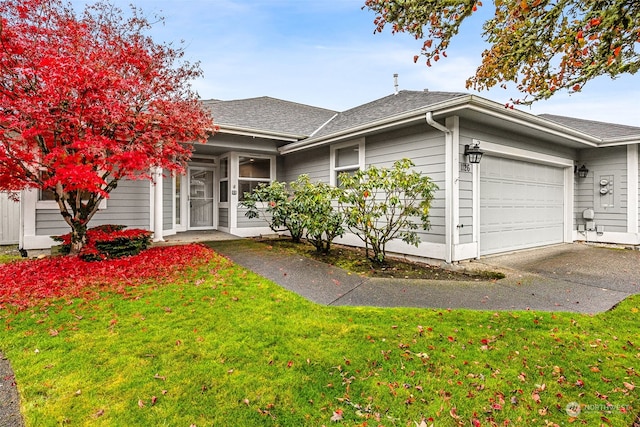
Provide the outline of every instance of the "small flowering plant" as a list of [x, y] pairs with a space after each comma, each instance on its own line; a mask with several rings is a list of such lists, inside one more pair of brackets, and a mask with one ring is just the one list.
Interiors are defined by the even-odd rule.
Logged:
[[[87, 241], [80, 254], [81, 258], [86, 261], [97, 261], [135, 255], [139, 253], [150, 245], [152, 232], [142, 229], [125, 229], [127, 226], [109, 224], [92, 228], [87, 230]], [[71, 249], [71, 233], [53, 237], [54, 240], [61, 242], [61, 254], [69, 254]]]

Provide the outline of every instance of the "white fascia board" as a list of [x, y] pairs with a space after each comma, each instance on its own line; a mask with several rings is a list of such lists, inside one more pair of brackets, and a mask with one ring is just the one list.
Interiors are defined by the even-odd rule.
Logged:
[[223, 133], [237, 135], [279, 140], [286, 141], [296, 142], [307, 137], [306, 135], [299, 135], [284, 133], [280, 133], [241, 127], [224, 125], [219, 125], [219, 133]]
[[556, 156], [523, 149], [490, 142], [484, 140], [474, 139], [474, 143], [477, 143], [485, 154], [495, 154], [503, 157], [520, 160], [524, 160], [530, 162], [551, 165], [559, 167], [573, 167], [574, 163], [573, 159], [565, 157]]
[[434, 110], [434, 114], [442, 115], [454, 113], [458, 112], [463, 109], [468, 109], [492, 116], [508, 122], [517, 124], [552, 135], [561, 137], [584, 145], [588, 147], [596, 147], [604, 141], [601, 139], [590, 135], [523, 111], [510, 109], [498, 103], [471, 95], [467, 105], [463, 105], [451, 106], [444, 109]]
[[382, 130], [391, 127], [414, 122], [423, 121], [426, 113], [431, 112], [433, 116], [444, 116], [457, 113], [465, 109], [475, 111], [498, 118], [510, 123], [514, 123], [555, 136], [561, 137], [576, 143], [582, 144], [586, 147], [597, 147], [604, 143], [602, 139], [590, 135], [523, 111], [508, 109], [501, 104], [472, 95], [467, 95], [424, 107], [344, 130], [315, 139], [311, 138], [297, 141], [279, 148], [280, 154], [288, 154], [305, 149], [313, 148], [351, 138], [358, 137], [371, 132]]
[[626, 146], [636, 144], [640, 144], [640, 136], [633, 136], [627, 137], [606, 139], [603, 143], [598, 146], [600, 147]]

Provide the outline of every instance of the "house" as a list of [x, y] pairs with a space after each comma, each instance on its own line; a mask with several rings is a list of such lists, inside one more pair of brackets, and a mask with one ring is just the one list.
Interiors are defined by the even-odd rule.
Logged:
[[[244, 193], [269, 180], [294, 181], [299, 174], [306, 173], [314, 180], [335, 184], [338, 173], [374, 165], [390, 167], [395, 160], [407, 157], [415, 163], [415, 169], [431, 177], [439, 187], [431, 209], [431, 229], [420, 233], [422, 243], [416, 248], [397, 240], [388, 244], [387, 251], [453, 262], [497, 253], [578, 240], [640, 245], [640, 191], [638, 146], [640, 142], [640, 128], [552, 115], [531, 115], [472, 94], [426, 91], [402, 91], [340, 113], [268, 97], [229, 101], [205, 100], [221, 130], [205, 144], [197, 144], [186, 176], [164, 176], [155, 183], [131, 181], [120, 184], [91, 223], [119, 223], [153, 230], [157, 238], [189, 230], [216, 229], [243, 237], [271, 233], [264, 221], [247, 219], [240, 203]], [[34, 190], [22, 193], [23, 210], [21, 244], [26, 249], [49, 247], [52, 243], [49, 236], [68, 232], [52, 202], [40, 199]], [[465, 153], [466, 147], [477, 147], [485, 153], [479, 164], [471, 164]], [[345, 235], [342, 243], [359, 244], [354, 235]]]

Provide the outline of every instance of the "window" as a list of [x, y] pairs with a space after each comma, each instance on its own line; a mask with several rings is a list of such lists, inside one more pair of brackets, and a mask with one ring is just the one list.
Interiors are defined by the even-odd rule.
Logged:
[[334, 186], [340, 186], [339, 177], [340, 173], [347, 173], [352, 174], [359, 170], [364, 168], [364, 139], [357, 140], [341, 144], [337, 144], [331, 147], [330, 160], [331, 158], [330, 170], [331, 168], [330, 184]]
[[229, 200], [229, 158], [225, 157], [220, 159], [220, 170], [219, 195], [219, 199], [220, 203], [227, 203]]
[[238, 182], [239, 190], [238, 198], [240, 201], [244, 200], [244, 193], [251, 193], [256, 187], [262, 183], [267, 184], [271, 183], [271, 158], [246, 157], [242, 156], [239, 159], [239, 178]]

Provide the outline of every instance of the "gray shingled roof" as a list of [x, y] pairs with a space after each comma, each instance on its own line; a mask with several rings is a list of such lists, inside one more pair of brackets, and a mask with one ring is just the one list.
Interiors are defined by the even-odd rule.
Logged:
[[605, 140], [636, 136], [640, 137], [640, 127], [608, 123], [562, 116], [547, 114], [540, 114], [539, 117], [590, 135]]
[[337, 113], [331, 110], [311, 106], [264, 96], [255, 98], [228, 101], [216, 100], [203, 101], [203, 104], [211, 110], [216, 125], [238, 127], [289, 135], [308, 136]]
[[447, 92], [415, 91], [410, 91], [402, 90], [396, 94], [390, 95], [340, 113], [315, 134], [314, 138], [320, 137], [371, 123], [403, 113], [418, 109], [462, 96], [469, 96], [465, 93]]
[[[258, 132], [269, 132], [282, 135], [294, 135], [301, 140], [311, 136], [313, 140], [370, 124], [405, 113], [433, 106], [440, 103], [468, 95], [467, 93], [430, 91], [410, 91], [404, 90], [399, 92], [339, 113], [335, 111], [264, 96], [255, 98], [228, 101], [216, 100], [203, 101], [204, 105], [211, 109], [216, 125], [252, 129]], [[540, 118], [562, 125], [603, 140], [610, 140], [628, 137], [640, 137], [640, 127], [601, 122], [541, 113]]]

